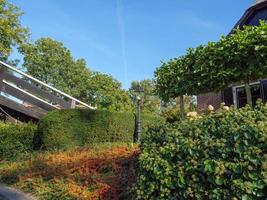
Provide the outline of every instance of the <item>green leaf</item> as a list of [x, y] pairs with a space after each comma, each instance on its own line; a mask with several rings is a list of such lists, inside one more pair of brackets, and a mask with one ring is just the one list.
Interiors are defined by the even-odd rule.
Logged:
[[224, 184], [224, 178], [220, 177], [217, 176], [215, 179], [215, 183], [220, 186]]

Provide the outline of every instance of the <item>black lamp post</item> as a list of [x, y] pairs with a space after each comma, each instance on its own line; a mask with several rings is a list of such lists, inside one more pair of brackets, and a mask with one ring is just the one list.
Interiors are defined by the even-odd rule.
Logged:
[[142, 88], [139, 83], [137, 87], [135, 90], [136, 94], [137, 93], [136, 97], [137, 103], [137, 111], [136, 118], [135, 127], [134, 142], [136, 142], [140, 141], [141, 135], [141, 92], [143, 92], [143, 88]]

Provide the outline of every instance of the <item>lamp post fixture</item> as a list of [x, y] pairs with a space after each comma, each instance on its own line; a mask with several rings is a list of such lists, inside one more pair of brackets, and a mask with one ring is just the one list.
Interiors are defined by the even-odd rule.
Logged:
[[142, 88], [139, 83], [135, 91], [135, 92], [139, 93], [136, 95], [137, 105], [137, 110], [135, 126], [134, 142], [136, 142], [140, 141], [141, 135], [141, 92], [143, 92], [143, 88]]

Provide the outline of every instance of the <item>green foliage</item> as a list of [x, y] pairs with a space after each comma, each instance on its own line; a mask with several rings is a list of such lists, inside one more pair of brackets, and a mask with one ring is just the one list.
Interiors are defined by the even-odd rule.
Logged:
[[27, 29], [21, 26], [19, 19], [22, 13], [21, 12], [17, 7], [7, 2], [7, 0], [1, 0], [0, 3], [0, 16], [1, 14], [0, 23], [0, 33], [1, 31], [0, 38], [0, 60], [4, 60], [9, 56], [12, 51], [12, 47], [19, 45], [26, 41], [28, 37], [28, 33]]
[[[175, 98], [177, 99], [173, 99], [167, 103], [163, 104], [162, 106], [160, 115], [165, 118], [167, 122], [172, 123], [176, 122], [181, 120], [180, 115], [180, 105], [179, 107], [180, 98]], [[184, 96], [184, 101], [185, 113], [193, 111], [197, 110], [196, 109], [195, 101], [194, 97], [190, 96]]]
[[[47, 152], [40, 152], [22, 158], [18, 161], [16, 160], [0, 162], [0, 182], [9, 186], [31, 194], [37, 199], [48, 200], [83, 200], [116, 199], [126, 199], [128, 200], [135, 199], [132, 195], [132, 191], [128, 191], [136, 177], [136, 166], [138, 154], [138, 149], [137, 145], [132, 145], [125, 143], [103, 143], [89, 148], [75, 149], [67, 151]], [[105, 189], [109, 186], [109, 190]], [[13, 200], [15, 198], [9, 198]]]
[[24, 44], [20, 47], [20, 51], [24, 57], [24, 61], [23, 65], [27, 70], [28, 73], [38, 79], [52, 85], [57, 88], [60, 89], [69, 94], [80, 98], [82, 93], [86, 90], [85, 86], [91, 73], [86, 67], [86, 62], [82, 59], [75, 60], [72, 56], [70, 50], [63, 46], [62, 42], [58, 42], [49, 38], [42, 38], [33, 43]]
[[156, 87], [156, 91], [159, 96], [165, 101], [169, 101], [171, 98], [175, 98], [180, 95], [186, 93], [186, 91], [184, 91], [184, 86], [183, 86], [181, 78], [183, 78], [183, 74], [177, 74], [180, 73], [181, 60], [177, 59], [175, 59], [166, 63], [162, 63], [162, 66], [155, 71]]
[[235, 30], [235, 33], [230, 36], [226, 38], [222, 37], [220, 41], [220, 51], [223, 52], [224, 67], [231, 68], [235, 65], [234, 69], [235, 68], [232, 79], [235, 81], [239, 81], [242, 80], [246, 82], [253, 81], [259, 78], [266, 77], [267, 74], [266, 69], [267, 63], [266, 59], [267, 53], [267, 25], [265, 21], [261, 21], [259, 26], [245, 26], [244, 28]]
[[121, 84], [111, 76], [108, 75], [90, 71], [87, 67], [84, 59], [75, 60], [72, 56], [70, 51], [60, 42], [47, 38], [42, 38], [33, 43], [24, 44], [20, 47], [20, 51], [24, 56], [24, 62], [23, 66], [26, 68], [28, 73], [37, 78], [73, 96], [98, 107], [98, 108], [113, 111], [120, 111], [122, 110], [127, 111], [131, 109], [130, 97], [125, 91], [121, 89]]
[[182, 95], [196, 95], [202, 93], [218, 91], [225, 88], [229, 85], [241, 82], [248, 83], [257, 79], [267, 76], [267, 72], [266, 68], [267, 64], [266, 55], [267, 57], [267, 24], [261, 21], [260, 26], [246, 26], [241, 29], [237, 29], [234, 33], [227, 37], [223, 37], [217, 42], [209, 42], [208, 44], [199, 46], [193, 49], [188, 50], [185, 56], [173, 59], [168, 62], [162, 64], [162, 66], [155, 71], [156, 85], [156, 89], [159, 96], [166, 100]]
[[[139, 82], [137, 81], [133, 81], [129, 90], [130, 94], [133, 98], [133, 100], [134, 108], [137, 103], [137, 99], [134, 97], [139, 96], [141, 97], [141, 103], [142, 111], [146, 113], [159, 113], [160, 105], [160, 101], [159, 97], [156, 96], [155, 91], [155, 85], [154, 81], [147, 79], [146, 79]], [[139, 94], [136, 91], [140, 85], [143, 90], [144, 91]]]
[[[46, 116], [39, 122], [38, 133], [35, 137], [35, 148], [54, 149], [66, 149], [78, 146], [82, 146], [95, 143], [106, 142], [133, 142], [134, 126], [134, 115], [131, 113], [122, 113], [97, 110], [96, 111], [83, 109], [79, 110], [69, 109], [71, 110], [61, 110], [53, 111]], [[149, 125], [154, 125], [163, 120], [161, 118], [145, 115], [143, 117], [143, 127], [145, 131]]]
[[33, 139], [37, 126], [32, 124], [17, 124], [0, 122], [0, 161], [1, 159], [8, 160], [6, 159], [11, 159], [19, 155], [19, 154], [29, 152], [33, 150]]
[[112, 76], [95, 72], [94, 72], [92, 76], [88, 79], [88, 84], [86, 87], [86, 97], [87, 101], [91, 103], [96, 105], [100, 109], [112, 111], [129, 111], [132, 109], [129, 94], [125, 91], [121, 89], [121, 83], [116, 80]]
[[266, 198], [267, 182], [267, 106], [259, 105], [254, 109], [248, 106], [239, 110], [232, 108], [228, 111], [223, 111], [216, 113], [212, 113], [195, 120], [187, 120], [174, 126], [160, 126], [149, 130], [143, 139], [139, 161], [140, 165], [140, 174], [138, 178], [137, 191], [138, 199], [178, 199], [185, 200], [192, 199], [197, 200], [210, 199], [215, 200], [230, 199], [235, 200], [239, 199], [246, 200], [260, 200]]

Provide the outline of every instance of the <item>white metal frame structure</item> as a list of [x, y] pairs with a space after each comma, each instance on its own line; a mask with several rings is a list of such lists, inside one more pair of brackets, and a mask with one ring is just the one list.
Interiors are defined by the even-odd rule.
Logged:
[[[0, 84], [2, 85], [0, 92], [10, 91], [13, 93], [18, 93], [20, 97], [26, 97], [20, 100], [28, 102], [25, 99], [29, 99], [37, 104], [41, 104], [44, 108], [49, 107], [52, 109], [71, 108], [75, 108], [77, 104], [79, 104], [87, 108], [95, 110], [96, 108], [73, 97], [53, 87], [48, 84], [43, 82], [12, 66], [1, 61], [0, 62], [0, 70], [2, 67], [2, 71], [0, 73]], [[47, 98], [45, 100], [40, 97], [43, 92], [47, 97], [51, 96], [51, 98], [55, 99], [64, 104], [64, 106], [60, 106], [53, 104], [51, 99]], [[31, 81], [30, 83], [10, 73], [8, 73], [6, 69], [7, 69], [20, 75], [23, 77], [25, 77]], [[40, 85], [44, 88], [48, 88], [49, 91], [43, 89], [31, 83], [35, 82]], [[40, 94], [37, 96], [31, 92], [31, 88], [32, 88]], [[17, 85], [19, 83], [28, 87], [28, 91], [24, 88]], [[53, 93], [58, 95], [51, 94]], [[66, 101], [64, 100], [69, 99]]]

